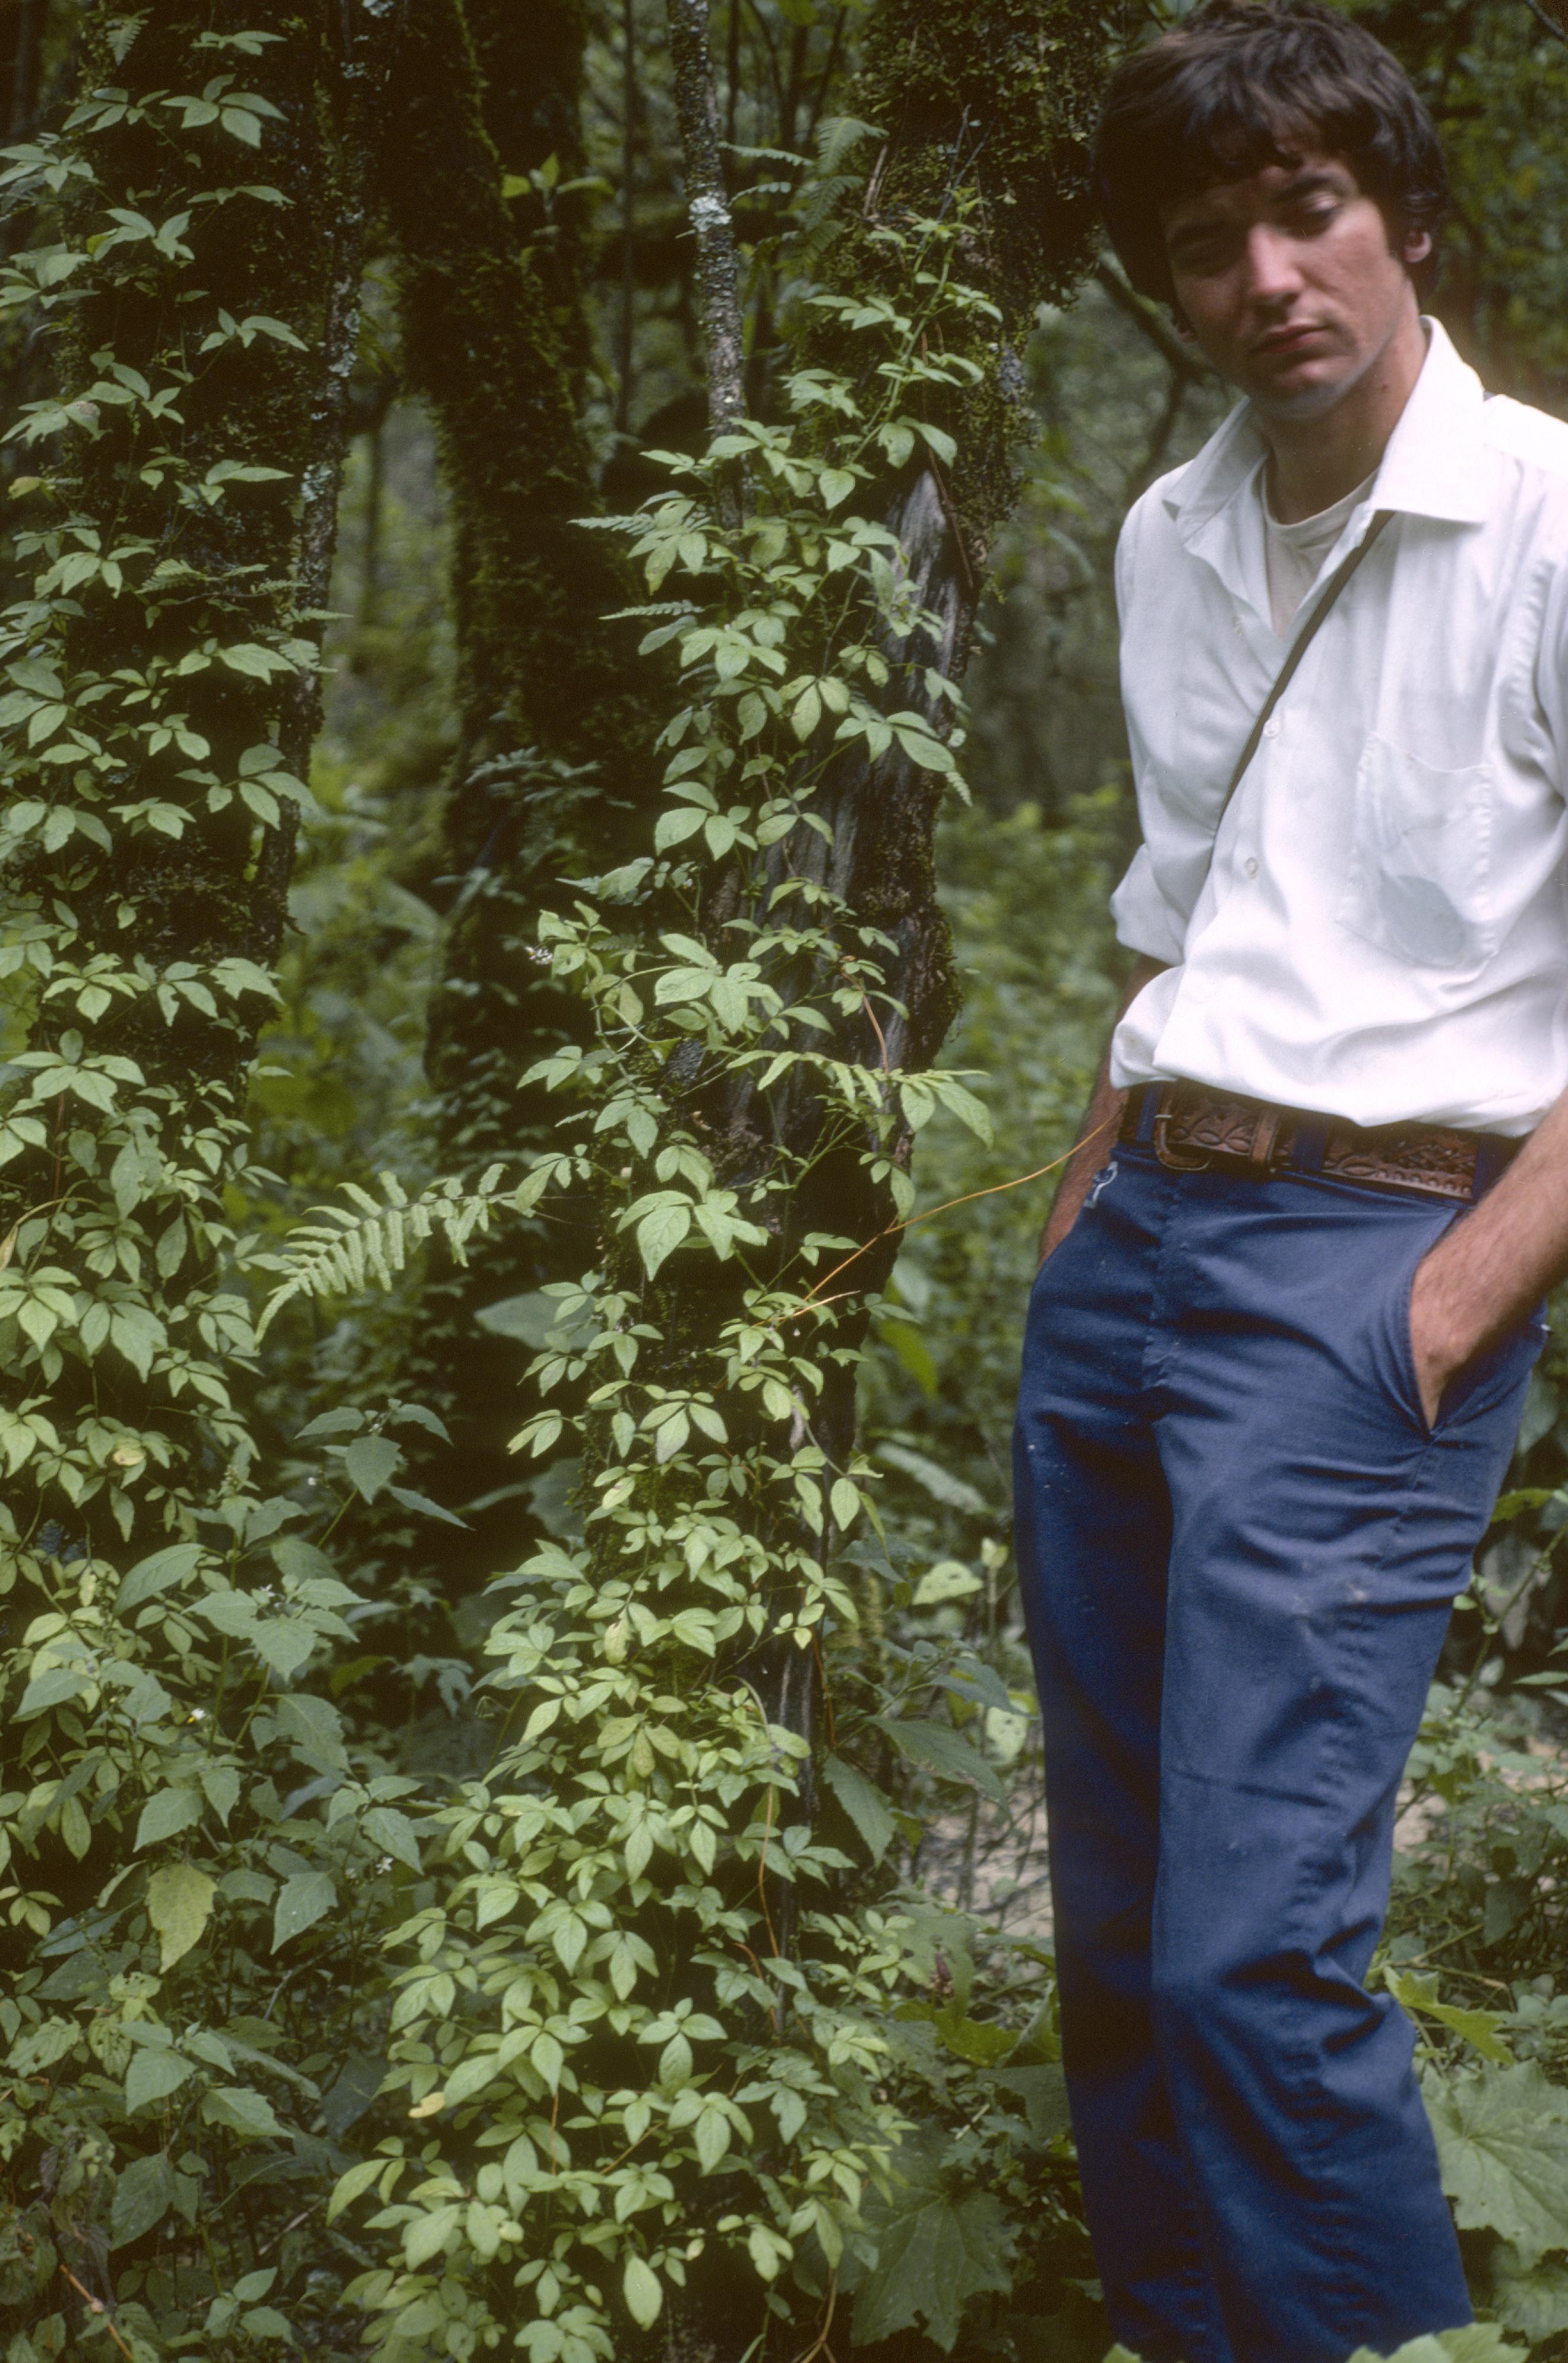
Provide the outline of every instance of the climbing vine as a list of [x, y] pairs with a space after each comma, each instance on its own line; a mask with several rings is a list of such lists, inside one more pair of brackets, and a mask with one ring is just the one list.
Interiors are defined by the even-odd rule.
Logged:
[[[650, 594], [644, 651], [674, 645], [686, 693], [664, 732], [666, 804], [648, 848], [540, 923], [555, 978], [584, 1000], [592, 1030], [531, 1075], [565, 1103], [563, 1144], [537, 1159], [511, 1203], [541, 1220], [558, 1194], [592, 1191], [601, 1209], [602, 1260], [579, 1282], [550, 1287], [555, 1326], [534, 1370], [547, 1401], [516, 1439], [525, 1456], [577, 1445], [583, 1540], [548, 1544], [502, 1582], [488, 1651], [501, 1742], [489, 1773], [424, 1825], [449, 1882], [388, 1937], [396, 1968], [390, 2081], [418, 2129], [391, 2135], [339, 2184], [335, 2208], [377, 2201], [369, 2222], [399, 2253], [356, 2285], [392, 2355], [511, 2335], [542, 2363], [617, 2354], [669, 2305], [689, 2320], [796, 2321], [875, 2259], [864, 2213], [910, 2124], [891, 2099], [884, 2018], [919, 1952], [911, 1919], [856, 1895], [854, 1860], [816, 1827], [814, 1741], [766, 1708], [759, 1669], [780, 1657], [827, 1676], [857, 1627], [852, 1538], [871, 1512], [868, 1465], [816, 1437], [825, 1371], [853, 1359], [858, 1241], [795, 1221], [808, 1161], [852, 1160], [909, 1214], [908, 1142], [941, 1104], [983, 1132], [986, 1118], [960, 1076], [845, 1060], [836, 1042], [845, 1013], [887, 1014], [886, 941], [796, 858], [824, 828], [816, 802], [842, 747], [859, 740], [955, 783], [956, 693], [927, 671], [947, 724], [886, 702], [889, 682], [941, 628], [911, 594], [892, 532], [856, 507], [856, 489], [920, 444], [951, 457], [946, 433], [925, 418], [926, 392], [977, 372], [955, 349], [988, 303], [962, 276], [964, 208], [884, 232], [908, 297], [863, 306], [869, 404], [847, 379], [813, 367], [788, 379], [789, 424], [737, 426], [626, 527]], [[456, 1211], [441, 1193], [319, 1223], [297, 1243], [278, 1301], [396, 1264], [409, 1231]], [[725, 1098], [737, 1088], [778, 1118], [801, 1092], [819, 1107], [809, 1160], [782, 1148], [746, 1172], [727, 1153]], [[960, 1784], [988, 1769], [947, 1714], [882, 1731]], [[874, 1781], [834, 1754], [851, 1841], [889, 1810]], [[548, 1401], [562, 1387], [588, 1406], [579, 1416]], [[728, 492], [738, 471], [750, 488], [741, 519]]]

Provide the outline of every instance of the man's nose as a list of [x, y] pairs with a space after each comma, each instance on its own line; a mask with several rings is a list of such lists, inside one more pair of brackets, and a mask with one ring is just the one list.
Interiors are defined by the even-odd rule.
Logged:
[[1269, 305], [1287, 301], [1300, 291], [1303, 282], [1293, 241], [1268, 225], [1255, 225], [1248, 235], [1245, 250], [1245, 265], [1248, 294], [1254, 302]]

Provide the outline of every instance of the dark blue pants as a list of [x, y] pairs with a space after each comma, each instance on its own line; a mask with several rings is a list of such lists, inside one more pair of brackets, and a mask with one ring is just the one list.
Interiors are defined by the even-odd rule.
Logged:
[[1450, 1616], [1503, 1477], [1543, 1325], [1533, 1321], [1460, 1376], [1430, 1427], [1414, 1381], [1408, 1302], [1415, 1267], [1456, 1215], [1441, 1202], [1309, 1178], [1168, 1172], [1147, 1149], [1121, 1148], [1034, 1285], [1015, 1446], [1019, 1559], [1043, 1713], [1064, 2049], [1086, 2204], [1115, 2335], [1151, 2363], [1337, 2363], [1364, 2343], [1380, 2353], [1472, 2316], [1413, 2067], [1411, 2029], [1391, 1997], [1363, 1986], [1386, 1905], [1396, 1794]]

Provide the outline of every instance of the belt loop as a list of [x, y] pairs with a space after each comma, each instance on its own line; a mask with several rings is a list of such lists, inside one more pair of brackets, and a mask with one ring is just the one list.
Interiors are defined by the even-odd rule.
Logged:
[[1470, 1196], [1473, 1203], [1477, 1203], [1493, 1186], [1512, 1160], [1520, 1144], [1513, 1138], [1496, 1135], [1483, 1134], [1476, 1138], [1474, 1163]]
[[1153, 1143], [1162, 1089], [1160, 1085], [1151, 1082], [1140, 1087], [1134, 1142], [1138, 1147], [1148, 1147]]
[[1297, 1117], [1294, 1124], [1290, 1162], [1294, 1170], [1309, 1175], [1321, 1174], [1330, 1128], [1329, 1120], [1317, 1115], [1304, 1115]]
[[1274, 1169], [1277, 1139], [1283, 1119], [1281, 1112], [1266, 1107], [1260, 1115], [1255, 1125], [1248, 1159], [1249, 1164], [1261, 1174], [1266, 1174]]

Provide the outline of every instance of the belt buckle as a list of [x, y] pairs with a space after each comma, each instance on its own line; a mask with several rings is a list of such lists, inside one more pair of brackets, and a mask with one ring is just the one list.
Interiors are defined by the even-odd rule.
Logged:
[[1157, 1160], [1168, 1170], [1178, 1172], [1209, 1170], [1213, 1161], [1209, 1154], [1202, 1151], [1185, 1157], [1178, 1155], [1169, 1143], [1169, 1129], [1175, 1112], [1174, 1106], [1168, 1104], [1168, 1093], [1162, 1093], [1161, 1101], [1155, 1115], [1152, 1129], [1153, 1144]]

